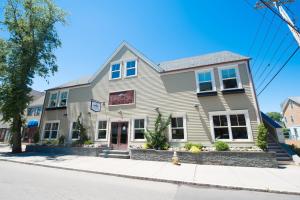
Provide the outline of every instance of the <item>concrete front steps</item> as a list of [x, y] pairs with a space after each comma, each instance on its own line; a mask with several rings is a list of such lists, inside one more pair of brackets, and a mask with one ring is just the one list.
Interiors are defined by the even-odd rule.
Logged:
[[115, 150], [105, 149], [107, 150], [103, 150], [102, 153], [99, 154], [100, 157], [107, 158], [113, 158], [126, 159], [130, 159], [129, 151], [123, 150]]
[[276, 158], [278, 162], [279, 165], [284, 165], [293, 164], [293, 160], [292, 159], [289, 155], [280, 145], [281, 144], [276, 143], [273, 139], [268, 139], [268, 143], [267, 150], [270, 152], [275, 152], [276, 154]]

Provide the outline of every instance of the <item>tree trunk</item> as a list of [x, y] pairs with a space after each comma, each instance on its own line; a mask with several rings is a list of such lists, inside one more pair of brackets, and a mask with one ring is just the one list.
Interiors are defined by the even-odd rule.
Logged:
[[22, 151], [21, 136], [21, 132], [22, 122], [21, 117], [22, 116], [18, 115], [13, 119], [12, 128], [12, 153], [21, 153]]

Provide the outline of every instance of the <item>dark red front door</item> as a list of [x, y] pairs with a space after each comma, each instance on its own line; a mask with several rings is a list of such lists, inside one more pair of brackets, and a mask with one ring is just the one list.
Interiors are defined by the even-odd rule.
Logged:
[[124, 150], [128, 148], [128, 122], [112, 122], [111, 125], [111, 135], [110, 144], [113, 149], [120, 149]]

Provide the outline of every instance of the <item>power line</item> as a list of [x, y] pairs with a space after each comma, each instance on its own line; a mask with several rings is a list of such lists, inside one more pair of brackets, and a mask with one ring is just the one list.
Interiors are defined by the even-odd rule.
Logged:
[[262, 85], [263, 87], [264, 82], [267, 80], [268, 76], [268, 75], [272, 74], [272, 73], [275, 69], [277, 65], [278, 65], [280, 61], [283, 57], [283, 56], [291, 47], [291, 46], [294, 42], [295, 41], [291, 41], [287, 47], [286, 47], [277, 60], [273, 66], [269, 71], [264, 77], [262, 81], [259, 83], [257, 88], [255, 89], [258, 90]]
[[[278, 47], [277, 48], [274, 52], [273, 55], [272, 55], [270, 60], [272, 61], [275, 57], [275, 54], [276, 56], [283, 43], [287, 37], [289, 33], [287, 32], [283, 38], [281, 40]], [[258, 83], [263, 76], [266, 71], [270, 65], [270, 61], [266, 66], [263, 71], [258, 77], [257, 81]]]
[[265, 18], [266, 12], [267, 14], [266, 9], [262, 17], [261, 21], [255, 34], [254, 38], [250, 47], [247, 54], [250, 55], [250, 53], [255, 43], [259, 32], [260, 32], [262, 24], [263, 24]]
[[285, 62], [282, 66], [272, 78], [264, 87], [258, 94], [257, 96], [259, 96], [268, 86], [276, 77], [288, 63], [291, 59], [297, 52], [299, 49], [299, 45], [294, 51]]
[[[273, 15], [272, 20], [267, 29], [267, 31], [260, 46], [260, 47], [256, 56], [256, 58], [253, 63], [252, 67], [254, 70], [254, 67], [256, 63], [257, 59], [259, 56], [261, 52], [261, 51], [266, 39], [268, 36], [270, 32], [270, 29], [273, 23], [275, 16], [276, 15]], [[256, 73], [255, 71], [254, 73]]]
[[296, 26], [292, 24], [281, 16], [278, 12], [277, 12], [269, 5], [263, 0], [260, 0], [260, 2], [261, 2], [270, 10], [282, 20], [285, 22], [299, 34], [300, 34], [300, 32], [299, 32], [297, 27]]
[[255, 78], [256, 76], [260, 70], [262, 65], [263, 65], [264, 62], [268, 53], [269, 53], [269, 49], [271, 48], [274, 43], [274, 41], [277, 36], [279, 32], [280, 27], [282, 26], [282, 21], [278, 26], [275, 33], [272, 38], [269, 45], [266, 50], [264, 55], [263, 56], [262, 60], [259, 66], [258, 65], [258, 69], [257, 69], [255, 74], [254, 75]]

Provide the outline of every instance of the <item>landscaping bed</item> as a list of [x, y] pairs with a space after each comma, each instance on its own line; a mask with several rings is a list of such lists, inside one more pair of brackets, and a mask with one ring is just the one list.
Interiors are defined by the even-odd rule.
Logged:
[[100, 152], [102, 152], [102, 150], [106, 147], [76, 147], [60, 146], [56, 146], [38, 145], [26, 145], [26, 152], [36, 152], [43, 153], [56, 154], [71, 155], [90, 156], [98, 157]]
[[[277, 168], [278, 166], [275, 153], [266, 152], [234, 151], [209, 151], [205, 152], [205, 151], [198, 153], [194, 153], [186, 151], [176, 151], [180, 162], [184, 163], [188, 163], [208, 165], [222, 165], [231, 166], [254, 167], [260, 167]], [[130, 153], [131, 159], [138, 160], [161, 161], [171, 162], [174, 152], [175, 151], [165, 150], [141, 149], [130, 149]]]

